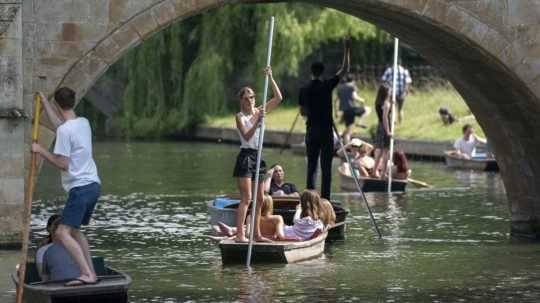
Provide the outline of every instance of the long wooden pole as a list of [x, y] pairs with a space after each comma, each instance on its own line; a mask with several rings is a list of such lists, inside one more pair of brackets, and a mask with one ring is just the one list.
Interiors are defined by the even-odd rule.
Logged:
[[[250, 231], [247, 257], [246, 264], [249, 267], [251, 263], [252, 250], [253, 246], [253, 242], [255, 227], [256, 208], [258, 191], [259, 182], [260, 162], [261, 162], [265, 130], [264, 115], [260, 122], [260, 133], [259, 137], [257, 158], [255, 180], [253, 188], [252, 202], [251, 211], [251, 216]], [[271, 66], [271, 60], [272, 50], [275, 19], [273, 16], [270, 19], [269, 35], [268, 40], [268, 48], [266, 66]], [[268, 95], [269, 76], [266, 75], [265, 79], [263, 99], [263, 112], [266, 112], [266, 106]]]
[[300, 111], [298, 111], [289, 131], [286, 137], [285, 141], [280, 150], [280, 154], [282, 154], [284, 150], [289, 144], [290, 139], [292, 135], [292, 133], [295, 127], [300, 115]]
[[379, 229], [367, 200], [364, 192], [361, 187], [356, 174], [351, 160], [347, 152], [344, 147], [343, 141], [339, 134], [334, 122], [332, 120], [332, 126], [335, 133], [339, 139], [340, 148], [342, 149], [349, 167], [350, 173], [355, 183], [357, 190], [361, 195], [369, 214], [370, 220], [379, 239], [382, 239], [382, 235]]
[[390, 131], [392, 135], [390, 139], [390, 143], [388, 159], [387, 166], [388, 184], [387, 189], [389, 195], [391, 193], [392, 183], [392, 167], [393, 163], [394, 143], [394, 136], [395, 132], [394, 130], [395, 126], [396, 92], [397, 85], [398, 63], [399, 39], [395, 37], [394, 42], [394, 59], [393, 66], [392, 89], [392, 94], [391, 117], [391, 127]]
[[[16, 303], [22, 303], [23, 300], [24, 284], [26, 276], [26, 268], [28, 251], [32, 204], [34, 187], [34, 183], [37, 167], [37, 153], [31, 151], [31, 160], [29, 168], [29, 172], [27, 177], [26, 188], [24, 199], [24, 203], [22, 239], [21, 260], [19, 265], [18, 278], [18, 283], [16, 297]], [[32, 143], [37, 143], [39, 135], [39, 128], [41, 108], [41, 99], [40, 95], [36, 93], [32, 126]]]

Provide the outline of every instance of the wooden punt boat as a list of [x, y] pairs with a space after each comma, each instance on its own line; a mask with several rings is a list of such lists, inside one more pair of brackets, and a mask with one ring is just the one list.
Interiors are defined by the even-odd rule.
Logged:
[[[290, 263], [302, 261], [315, 258], [319, 256], [324, 252], [325, 242], [327, 236], [327, 232], [325, 232], [315, 238], [307, 241], [298, 242], [286, 241], [277, 241], [270, 243], [254, 243], [252, 250], [252, 263]], [[236, 243], [233, 238], [220, 241], [219, 246], [221, 253], [223, 264], [246, 263], [248, 247], [248, 243]]]
[[[218, 200], [208, 201], [209, 224], [216, 225], [219, 221], [233, 227], [236, 225], [236, 209], [239, 203], [232, 203], [227, 205], [220, 202], [218, 206], [215, 202]], [[300, 202], [299, 198], [293, 197], [276, 197], [273, 199], [274, 203], [274, 214], [282, 216], [286, 225], [292, 225], [295, 212], [297, 206]], [[327, 240], [345, 240], [346, 218], [349, 212], [341, 206], [339, 202], [332, 202], [333, 207], [336, 215], [336, 224], [329, 229]], [[234, 199], [239, 197], [233, 194], [231, 195], [222, 196], [221, 198], [227, 198]]]
[[[93, 260], [96, 273], [100, 281], [94, 285], [75, 286], [65, 287], [64, 284], [68, 281], [52, 281], [42, 282], [38, 274], [35, 263], [29, 262], [27, 265], [26, 279], [24, 287], [24, 301], [28, 303], [67, 303], [71, 302], [82, 303], [93, 303], [97, 302], [104, 303], [119, 303], [128, 302], [128, 290], [132, 282], [132, 278], [128, 275], [105, 266], [104, 259], [100, 257], [94, 257]], [[15, 271], [11, 276], [14, 283], [17, 286], [19, 282], [17, 273]]]
[[447, 166], [452, 168], [477, 170], [484, 171], [495, 172], [499, 171], [499, 167], [495, 159], [463, 159], [458, 157], [454, 155], [449, 151], [445, 151], [445, 161]]
[[[364, 192], [386, 192], [388, 185], [388, 180], [365, 177], [358, 177], [358, 180]], [[348, 168], [342, 165], [338, 167], [340, 178], [340, 188], [344, 190], [351, 191], [357, 191], [357, 188], [354, 179], [350, 174], [350, 172]], [[392, 192], [404, 192], [408, 183], [408, 180], [393, 179], [391, 188]]]

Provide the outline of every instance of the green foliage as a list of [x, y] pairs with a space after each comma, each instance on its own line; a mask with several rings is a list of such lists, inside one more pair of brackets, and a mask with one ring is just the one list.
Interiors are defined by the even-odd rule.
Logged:
[[[121, 111], [116, 118], [126, 137], [159, 137], [176, 133], [180, 130], [205, 122], [207, 117], [231, 112], [238, 109], [235, 93], [242, 85], [251, 85], [260, 93], [264, 82], [262, 71], [266, 58], [267, 46], [268, 18], [273, 15], [277, 21], [273, 53], [273, 68], [276, 78], [297, 77], [302, 61], [323, 45], [340, 40], [350, 34], [359, 46], [365, 45], [369, 46], [380, 45], [388, 42], [388, 35], [372, 26], [356, 18], [334, 10], [306, 4], [272, 4], [268, 5], [230, 5], [175, 24], [155, 35], [130, 52], [112, 68], [115, 77], [125, 78], [127, 82], [122, 100]], [[377, 55], [372, 55], [374, 49], [363, 47], [353, 55], [364, 62], [385, 55], [381, 47], [377, 48]]]

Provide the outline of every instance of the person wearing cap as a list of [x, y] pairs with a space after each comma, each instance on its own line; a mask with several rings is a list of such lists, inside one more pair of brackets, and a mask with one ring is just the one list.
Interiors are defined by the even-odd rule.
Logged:
[[338, 156], [345, 158], [345, 152], [347, 152], [354, 168], [359, 172], [359, 176], [365, 177], [369, 176], [373, 169], [375, 164], [375, 160], [369, 155], [373, 150], [373, 146], [372, 145], [357, 138], [353, 138], [352, 140], [337, 152]]

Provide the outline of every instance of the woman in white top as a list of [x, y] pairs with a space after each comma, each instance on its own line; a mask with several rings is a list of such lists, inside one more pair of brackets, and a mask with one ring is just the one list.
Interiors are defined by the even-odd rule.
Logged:
[[300, 197], [300, 203], [293, 220], [294, 224], [290, 226], [286, 225], [277, 227], [277, 234], [276, 238], [279, 240], [294, 241], [305, 241], [313, 238], [324, 231], [324, 224], [321, 218], [322, 207], [321, 206], [321, 199], [318, 193], [312, 190], [305, 190]]
[[[265, 114], [262, 107], [255, 107], [255, 94], [252, 88], [248, 87], [243, 87], [239, 93], [241, 111], [235, 115], [237, 129], [239, 134], [241, 143], [240, 152], [237, 157], [233, 175], [238, 181], [238, 186], [241, 196], [240, 203], [238, 207], [236, 225], [238, 232], [236, 236], [236, 242], [248, 242], [243, 227], [249, 204], [252, 198], [252, 182], [255, 178], [257, 159], [257, 152], [260, 133], [259, 123]], [[266, 172], [266, 163], [261, 159], [260, 168], [258, 193], [255, 219], [254, 240], [260, 242], [269, 242], [272, 241], [262, 236], [260, 230], [260, 218], [262, 202], [264, 191], [264, 183], [262, 180]], [[271, 68], [267, 67], [264, 72], [269, 76], [271, 82], [273, 97], [267, 103], [266, 108], [266, 112], [270, 112], [281, 103], [282, 97], [280, 90], [273, 77]]]

